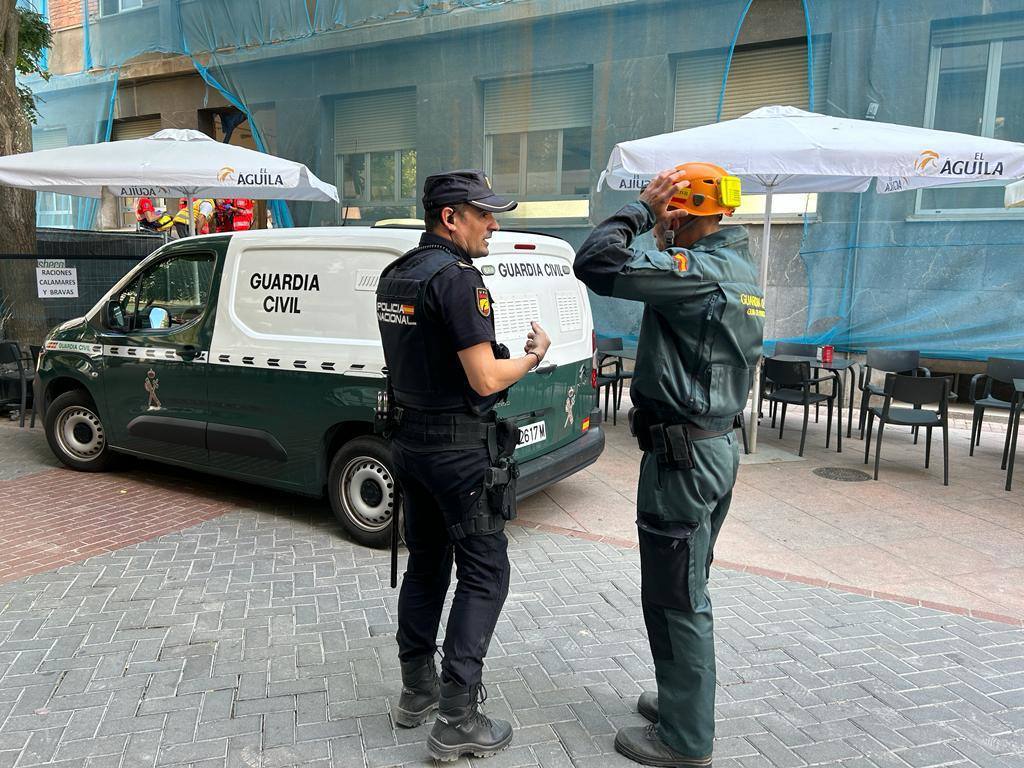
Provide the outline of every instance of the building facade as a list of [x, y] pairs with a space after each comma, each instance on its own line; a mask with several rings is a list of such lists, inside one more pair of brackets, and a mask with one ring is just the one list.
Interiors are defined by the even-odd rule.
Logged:
[[[852, 3], [835, 0], [517, 0], [500, 3], [420, 3], [310, 0], [48, 0], [55, 41], [49, 64], [53, 73], [36, 133], [37, 147], [136, 137], [165, 127], [192, 128], [304, 162], [322, 178], [338, 184], [342, 205], [290, 204], [275, 216], [277, 224], [350, 224], [419, 216], [418, 191], [426, 175], [449, 167], [484, 167], [497, 190], [523, 201], [509, 225], [550, 232], [578, 246], [591, 227], [634, 195], [597, 188], [599, 174], [616, 142], [736, 117], [764, 104], [787, 104], [822, 112], [1024, 141], [1024, 0], [880, 0]], [[784, 196], [771, 248], [768, 337], [829, 339], [853, 347], [907, 345], [958, 357], [1003, 348], [1007, 327], [994, 314], [985, 330], [955, 334], [989, 312], [988, 300], [1016, 302], [1002, 287], [1024, 273], [1021, 215], [1001, 209], [1001, 185], [889, 195]], [[91, 220], [76, 201], [40, 196], [40, 224], [115, 227], [131, 225], [130, 202], [108, 200]], [[635, 337], [639, 316], [637, 306], [594, 297], [598, 332]], [[753, 249], [759, 250], [759, 199], [751, 196], [735, 221], [749, 224]], [[1018, 331], [1008, 342], [1024, 347]]]

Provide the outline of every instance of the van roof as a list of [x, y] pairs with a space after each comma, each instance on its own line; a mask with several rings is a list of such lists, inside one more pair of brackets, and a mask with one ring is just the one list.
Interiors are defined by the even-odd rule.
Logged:
[[[332, 227], [305, 227], [252, 230], [224, 234], [200, 236], [194, 239], [208, 240], [215, 238], [223, 238], [250, 244], [279, 244], [283, 242], [298, 244], [360, 242], [370, 239], [378, 242], [391, 243], [404, 249], [408, 247], [410, 242], [418, 241], [418, 234], [423, 230], [404, 226], [336, 226]], [[538, 243], [546, 240], [563, 244], [567, 242], [562, 238], [554, 235], [524, 230], [511, 230], [501, 229], [491, 237], [498, 243], [521, 239], [525, 236]]]

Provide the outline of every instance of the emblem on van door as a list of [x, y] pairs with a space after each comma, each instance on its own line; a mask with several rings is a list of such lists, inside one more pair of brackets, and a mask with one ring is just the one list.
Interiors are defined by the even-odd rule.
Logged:
[[162, 405], [157, 394], [159, 387], [159, 381], [154, 370], [150, 369], [144, 382], [144, 387], [149, 397], [147, 410], [160, 410]]
[[576, 392], [577, 391], [576, 387], [569, 387], [565, 403], [566, 420], [563, 426], [563, 428], [570, 426], [574, 423], [574, 411]]
[[476, 289], [477, 308], [480, 314], [484, 317], [489, 317], [491, 314], [491, 302], [488, 290], [481, 287]]

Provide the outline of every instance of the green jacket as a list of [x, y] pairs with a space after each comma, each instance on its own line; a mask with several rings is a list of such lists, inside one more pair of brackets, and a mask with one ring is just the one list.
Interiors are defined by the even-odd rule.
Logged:
[[597, 294], [645, 302], [631, 394], [634, 404], [665, 420], [688, 420], [708, 430], [727, 429], [746, 403], [757, 362], [763, 352], [764, 298], [758, 284], [758, 268], [749, 253], [745, 228], [731, 225], [699, 241], [691, 249], [637, 250], [629, 247], [635, 238], [654, 227], [655, 217], [647, 205], [634, 201], [597, 226], [578, 251], [574, 267], [576, 276]]

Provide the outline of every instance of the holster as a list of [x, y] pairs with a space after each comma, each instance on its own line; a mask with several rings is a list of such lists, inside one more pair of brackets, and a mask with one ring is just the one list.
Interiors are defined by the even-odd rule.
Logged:
[[490, 465], [485, 469], [482, 486], [475, 495], [471, 494], [461, 520], [447, 530], [454, 541], [468, 536], [490, 534], [503, 530], [505, 522], [516, 518], [516, 481], [519, 475], [519, 469], [513, 456], [518, 440], [519, 431], [514, 422], [498, 418], [492, 411], [485, 416], [486, 443]]
[[690, 470], [694, 467], [692, 444], [694, 440], [706, 439], [727, 434], [730, 430], [713, 431], [702, 429], [688, 422], [675, 422], [659, 421], [648, 411], [635, 407], [630, 409], [628, 417], [631, 434], [636, 437], [641, 450], [654, 454], [661, 465], [671, 468]]

